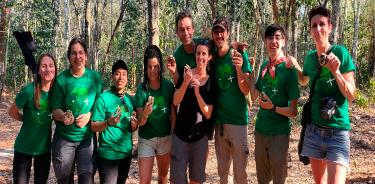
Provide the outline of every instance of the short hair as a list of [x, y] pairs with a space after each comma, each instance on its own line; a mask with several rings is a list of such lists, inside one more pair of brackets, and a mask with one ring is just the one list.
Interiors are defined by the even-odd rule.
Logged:
[[120, 69], [124, 69], [124, 70], [128, 71], [127, 65], [126, 65], [125, 61], [121, 60], [117, 60], [112, 66], [112, 76], [116, 71], [116, 70]]
[[274, 36], [274, 34], [278, 31], [280, 31], [285, 40], [287, 39], [286, 36], [284, 28], [280, 25], [275, 23], [276, 24], [272, 24], [268, 26], [267, 27], [264, 34], [264, 38], [271, 37], [269, 36]]
[[319, 6], [314, 8], [309, 12], [309, 22], [311, 25], [311, 19], [316, 15], [320, 15], [326, 17], [327, 17], [328, 21], [328, 23], [331, 23], [331, 11], [325, 7], [323, 6]]
[[187, 18], [191, 19], [192, 23], [193, 28], [194, 27], [193, 23], [193, 19], [191, 13], [187, 11], [183, 11], [179, 13], [178, 13], [175, 19], [175, 28], [177, 31], [178, 27], [178, 22], [183, 19], [186, 18]]

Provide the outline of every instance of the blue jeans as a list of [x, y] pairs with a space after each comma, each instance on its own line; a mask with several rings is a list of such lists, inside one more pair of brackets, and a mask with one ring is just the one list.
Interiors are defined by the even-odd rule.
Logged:
[[34, 159], [34, 164], [33, 162], [34, 170], [34, 183], [37, 184], [46, 184], [47, 182], [50, 168], [51, 154], [50, 152], [40, 155], [35, 155], [37, 156], [21, 153], [16, 151], [14, 152], [13, 167], [13, 183], [16, 184], [28, 184], [29, 182], [31, 167], [33, 159]]
[[53, 139], [52, 146], [52, 161], [56, 177], [59, 184], [67, 184], [74, 183], [74, 176], [75, 162], [77, 165], [78, 183], [90, 184], [93, 183], [94, 168], [93, 159], [93, 147], [92, 138], [87, 138], [79, 142], [75, 142], [68, 140], [55, 132]]
[[349, 168], [349, 158], [350, 146], [349, 131], [345, 130], [326, 128], [322, 128], [318, 127], [312, 123], [309, 123], [306, 129], [303, 148], [301, 154], [308, 157], [335, 162]]
[[99, 173], [100, 181], [101, 184], [125, 184], [127, 179], [130, 166], [131, 162], [131, 155], [128, 156], [124, 158], [116, 160], [109, 160], [102, 157], [98, 154], [97, 155], [97, 165]]

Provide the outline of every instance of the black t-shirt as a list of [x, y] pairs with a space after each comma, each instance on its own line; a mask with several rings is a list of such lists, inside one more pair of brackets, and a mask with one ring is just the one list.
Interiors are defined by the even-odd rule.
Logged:
[[[211, 121], [206, 119], [201, 111], [196, 97], [194, 93], [194, 88], [190, 88], [188, 87], [178, 109], [176, 123], [174, 130], [174, 134], [182, 140], [186, 142], [195, 142], [199, 140], [207, 134], [210, 127]], [[213, 105], [214, 96], [213, 91], [212, 84], [212, 80], [213, 79], [209, 78], [204, 85], [199, 87], [200, 93], [204, 101], [209, 105]], [[179, 88], [181, 86], [182, 80], [180, 80], [175, 88]]]

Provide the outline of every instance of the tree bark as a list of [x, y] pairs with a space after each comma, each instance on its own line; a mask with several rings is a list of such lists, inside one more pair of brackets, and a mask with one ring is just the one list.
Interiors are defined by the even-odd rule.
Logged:
[[338, 31], [338, 27], [340, 27], [339, 23], [340, 21], [340, 12], [341, 0], [331, 0], [332, 6], [331, 23], [332, 21], [332, 31], [330, 37], [330, 41], [335, 44], [337, 43], [338, 35], [339, 37]]
[[56, 59], [57, 65], [59, 65], [59, 50], [58, 52], [59, 46], [59, 39], [58, 41], [59, 36], [59, 32], [61, 32], [60, 28], [59, 30], [60, 24], [60, 18], [61, 14], [60, 9], [60, 0], [57, 0], [53, 1], [53, 10], [55, 13], [55, 15], [53, 19], [53, 31], [52, 36], [53, 34], [53, 38], [54, 44], [53, 42], [54, 47], [54, 51], [53, 55], [54, 55]]
[[5, 72], [6, 49], [7, 41], [7, 34], [8, 20], [8, 16], [10, 9], [7, 8], [5, 4], [6, 2], [7, 1], [0, 3], [0, 9], [1, 13], [0, 22], [0, 75], [4, 74]]
[[4, 2], [0, 3], [0, 9], [1, 13], [0, 22], [0, 101], [1, 103], [3, 91], [5, 86], [6, 64], [7, 50], [7, 46], [8, 42], [7, 37], [9, 34], [7, 36], [7, 32], [9, 32], [8, 25], [8, 17], [10, 16], [8, 16], [10, 9], [8, 9], [5, 5], [5, 4], [7, 1], [5, 0]]
[[345, 38], [344, 35], [344, 28], [346, 23], [347, 15], [347, 0], [344, 0], [344, 5], [342, 6], [344, 9], [343, 11], [344, 13], [339, 20], [339, 26], [338, 31], [339, 37], [337, 41], [338, 44], [343, 45], [344, 43]]
[[214, 20], [217, 15], [216, 8], [217, 1], [215, 0], [207, 0], [211, 8], [211, 22]]
[[271, 0], [272, 6], [272, 11], [273, 15], [272, 13], [273, 17], [273, 22], [280, 22], [279, 19], [280, 21], [279, 16], [279, 9], [278, 4], [279, 6], [279, 0]]
[[292, 0], [295, 2], [291, 3], [292, 8], [291, 9], [291, 40], [290, 38], [291, 45], [290, 52], [291, 50], [291, 55], [297, 59], [298, 62], [298, 42], [297, 44], [298, 36], [298, 12], [296, 6], [295, 0]]
[[353, 40], [352, 55], [354, 60], [357, 61], [357, 57], [358, 39], [359, 24], [360, 14], [360, 7], [361, 3], [359, 2], [362, 0], [355, 0], [353, 1], [354, 17], [354, 35]]
[[159, 19], [159, 0], [148, 0], [148, 23], [149, 41], [149, 45], [155, 45], [159, 46], [159, 29], [158, 25]]
[[[375, 78], [375, 16], [372, 16], [372, 30], [371, 43], [369, 48], [368, 59], [368, 71], [371, 77]], [[375, 13], [374, 7], [372, 10], [372, 14], [371, 12], [370, 15], [374, 15]]]

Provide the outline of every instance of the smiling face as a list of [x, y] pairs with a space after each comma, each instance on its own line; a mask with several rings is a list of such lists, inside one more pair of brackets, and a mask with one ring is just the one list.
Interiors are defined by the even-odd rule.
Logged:
[[194, 32], [194, 28], [193, 26], [192, 19], [188, 17], [186, 17], [178, 21], [176, 33], [183, 45], [188, 45], [192, 43], [193, 36]]
[[275, 32], [273, 36], [267, 36], [265, 40], [266, 48], [271, 58], [278, 56], [279, 53], [282, 52], [282, 49], [285, 45], [285, 39], [281, 31], [279, 30]]
[[112, 81], [114, 85], [117, 89], [124, 89], [126, 86], [128, 81], [127, 74], [127, 70], [120, 68], [116, 70], [112, 75]]
[[196, 49], [195, 56], [197, 67], [198, 68], [202, 68], [200, 69], [206, 68], [206, 67], [208, 63], [211, 59], [211, 55], [210, 55], [208, 46], [204, 45], [198, 45]]
[[310, 25], [310, 33], [312, 38], [316, 44], [320, 44], [328, 42], [329, 36], [332, 30], [332, 25], [327, 17], [317, 14], [311, 18]]
[[159, 81], [160, 75], [160, 67], [161, 67], [159, 62], [157, 58], [150, 58], [149, 60], [148, 58], [147, 67], [147, 74], [150, 81]]
[[52, 81], [55, 77], [56, 73], [56, 67], [54, 63], [54, 61], [51, 57], [45, 56], [41, 59], [38, 71], [38, 73], [40, 76], [42, 81], [48, 82]]
[[219, 49], [224, 47], [227, 43], [229, 34], [227, 30], [219, 27], [217, 27], [213, 29], [212, 34], [212, 38], [215, 44]]
[[76, 43], [71, 46], [71, 48], [69, 57], [69, 61], [71, 65], [73, 70], [78, 71], [79, 71], [84, 69], [87, 61], [87, 54], [84, 49], [82, 45], [80, 43]]

